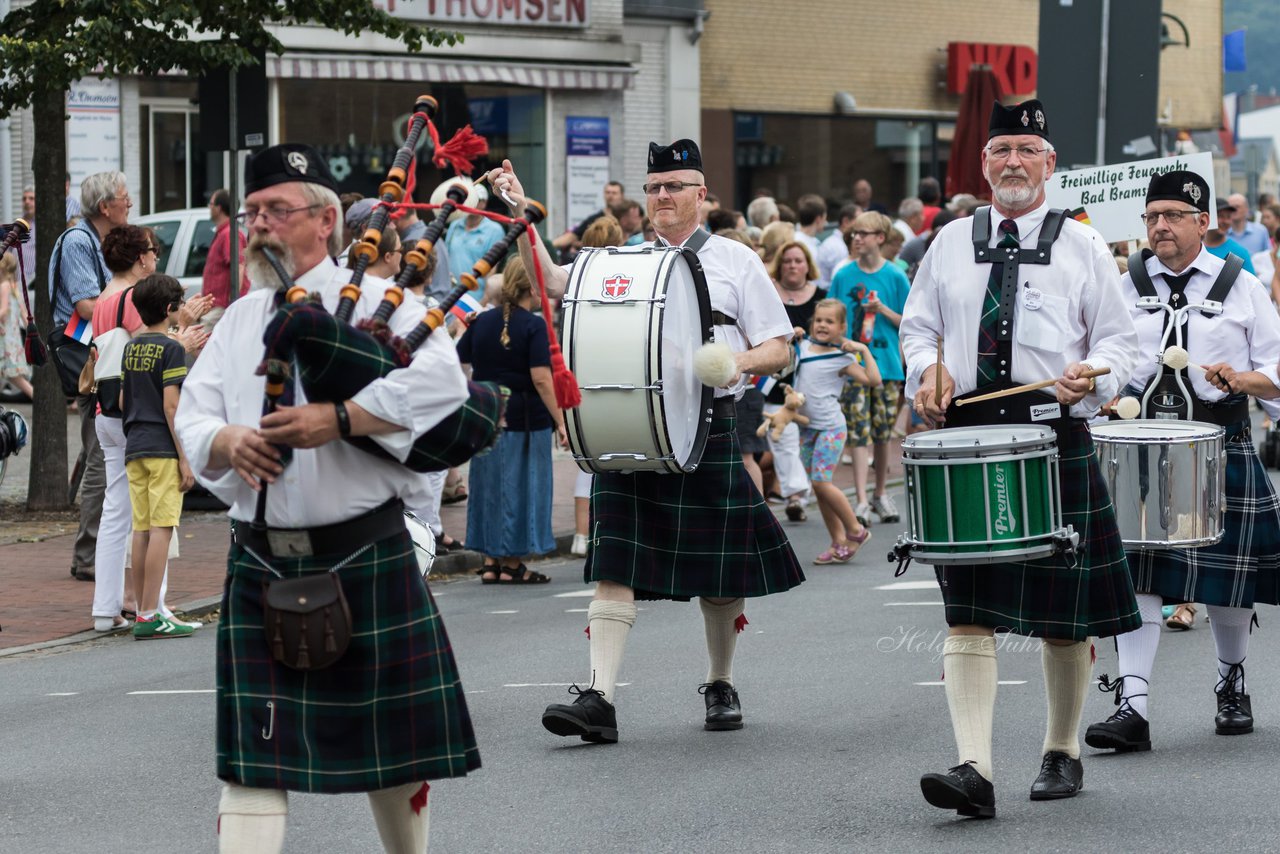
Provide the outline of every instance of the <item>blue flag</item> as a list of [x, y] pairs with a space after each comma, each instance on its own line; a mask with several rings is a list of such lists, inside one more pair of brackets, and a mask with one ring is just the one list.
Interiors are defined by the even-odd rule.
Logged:
[[1223, 64], [1224, 72], [1246, 72], [1245, 37], [1246, 30], [1242, 28], [1227, 34], [1223, 35]]

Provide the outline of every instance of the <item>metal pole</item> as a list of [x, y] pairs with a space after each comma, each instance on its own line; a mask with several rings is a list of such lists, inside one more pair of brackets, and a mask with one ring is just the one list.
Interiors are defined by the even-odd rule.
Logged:
[[237, 120], [237, 74], [234, 67], [229, 72], [228, 91], [229, 114], [228, 125], [231, 146], [228, 190], [233, 211], [228, 233], [230, 264], [229, 294], [228, 298], [229, 304], [238, 298], [240, 288], [239, 261], [239, 244], [240, 236], [238, 222], [235, 217], [240, 205], [238, 157], [239, 143], [239, 132]]
[[1107, 80], [1108, 72], [1110, 8], [1110, 0], [1102, 0], [1101, 21], [1101, 46], [1099, 66], [1099, 90], [1097, 134], [1096, 145], [1096, 166], [1105, 165], [1106, 141]]

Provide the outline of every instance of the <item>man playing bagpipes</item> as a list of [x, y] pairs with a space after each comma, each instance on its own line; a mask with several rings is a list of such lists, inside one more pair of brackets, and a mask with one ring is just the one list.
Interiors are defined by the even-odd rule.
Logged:
[[[309, 385], [303, 349], [264, 356], [264, 339], [278, 345], [295, 314], [332, 337], [324, 366], [338, 376], [359, 371], [363, 356], [344, 369], [345, 352], [368, 345], [369, 333], [322, 324], [352, 290], [350, 271], [336, 267], [342, 219], [334, 182], [324, 162], [308, 145], [284, 144], [261, 151], [248, 161], [243, 219], [250, 232], [246, 263], [253, 290], [227, 310], [190, 374], [177, 417], [178, 433], [199, 480], [229, 506], [234, 529], [218, 635], [217, 696], [217, 774], [226, 784], [219, 809], [220, 851], [271, 852], [282, 848], [288, 792], [367, 792], [386, 850], [423, 852], [427, 833], [427, 780], [464, 775], [481, 765], [470, 719], [445, 628], [417, 567], [402, 508], [425, 488], [425, 476], [406, 466], [416, 440], [453, 418], [470, 395], [450, 339], [432, 334], [397, 366], [347, 398], [317, 402], [336, 380]], [[390, 312], [384, 331], [401, 340], [420, 324], [425, 309], [418, 300], [403, 300]], [[353, 324], [368, 320], [391, 287], [384, 279], [365, 279], [349, 315]], [[286, 278], [319, 299], [282, 305]], [[407, 144], [400, 178], [412, 154]]]

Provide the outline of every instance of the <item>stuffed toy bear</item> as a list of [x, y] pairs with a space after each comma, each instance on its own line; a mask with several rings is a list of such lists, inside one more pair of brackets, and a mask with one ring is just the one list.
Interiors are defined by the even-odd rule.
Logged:
[[772, 439], [777, 442], [781, 437], [783, 431], [788, 424], [793, 422], [800, 426], [807, 426], [810, 420], [807, 416], [800, 414], [799, 409], [805, 404], [805, 396], [801, 393], [796, 391], [789, 385], [783, 383], [782, 387], [785, 397], [784, 406], [772, 414], [765, 414], [763, 422], [756, 431], [756, 435], [763, 437], [768, 430]]

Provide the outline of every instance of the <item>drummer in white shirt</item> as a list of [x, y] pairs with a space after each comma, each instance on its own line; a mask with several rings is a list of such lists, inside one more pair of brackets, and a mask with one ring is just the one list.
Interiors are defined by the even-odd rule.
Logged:
[[[1223, 736], [1253, 732], [1253, 718], [1243, 668], [1256, 601], [1280, 605], [1280, 503], [1251, 440], [1249, 396], [1280, 398], [1280, 322], [1265, 286], [1241, 267], [1237, 258], [1220, 259], [1203, 248], [1211, 198], [1206, 180], [1194, 172], [1174, 171], [1151, 178], [1143, 216], [1151, 248], [1131, 257], [1122, 283], [1144, 353], [1125, 393], [1147, 399], [1145, 417], [1187, 419], [1184, 388], [1193, 394], [1191, 418], [1223, 426], [1226, 432], [1226, 507], [1223, 538], [1218, 544], [1190, 549], [1135, 550], [1128, 553], [1128, 561], [1143, 618], [1142, 628], [1117, 638], [1120, 674], [1112, 683], [1104, 681], [1103, 690], [1115, 690], [1117, 710], [1108, 718], [1087, 728], [1086, 744], [1122, 752], [1151, 749], [1148, 709], [1149, 682], [1159, 639], [1162, 602], [1206, 602], [1217, 655], [1215, 730]], [[1195, 366], [1175, 371], [1156, 362], [1164, 347], [1168, 311], [1138, 308], [1136, 301], [1145, 294], [1177, 309], [1209, 300], [1221, 302], [1221, 314], [1187, 311], [1182, 343]]]

